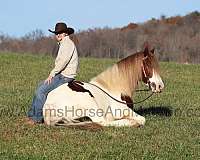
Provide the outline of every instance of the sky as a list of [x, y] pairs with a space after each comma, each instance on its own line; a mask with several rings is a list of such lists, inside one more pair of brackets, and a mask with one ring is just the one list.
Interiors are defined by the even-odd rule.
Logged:
[[194, 11], [200, 11], [200, 0], [133, 0], [56, 0], [0, 0], [0, 33], [7, 34], [11, 36], [18, 37], [24, 36], [25, 34], [34, 30], [39, 29], [43, 30], [46, 35], [50, 34], [47, 29], [54, 29], [55, 24], [58, 22], [65, 22], [69, 27], [73, 27], [77, 31], [86, 30], [90, 28], [99, 28], [108, 27], [112, 28], [125, 26], [131, 22], [138, 23], [142, 23], [153, 18], [160, 18], [162, 14], [167, 17], [181, 15], [179, 16], [183, 16]]

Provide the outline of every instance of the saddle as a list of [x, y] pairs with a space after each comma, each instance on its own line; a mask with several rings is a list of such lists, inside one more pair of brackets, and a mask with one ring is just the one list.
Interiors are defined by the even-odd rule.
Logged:
[[72, 81], [68, 83], [68, 87], [72, 90], [78, 92], [88, 92], [91, 97], [94, 97], [91, 92], [83, 87], [84, 83], [80, 81], [74, 80], [72, 80]]

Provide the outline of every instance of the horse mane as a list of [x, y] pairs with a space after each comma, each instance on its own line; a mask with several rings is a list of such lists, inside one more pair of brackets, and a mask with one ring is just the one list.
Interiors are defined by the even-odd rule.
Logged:
[[141, 68], [143, 56], [142, 52], [138, 52], [123, 59], [118, 62], [111, 67], [110, 67], [106, 70], [92, 79], [91, 82], [92, 83], [96, 83], [100, 85], [105, 89], [114, 94], [120, 93], [119, 92], [127, 95], [131, 97], [138, 83], [138, 82], [142, 77], [142, 72]]

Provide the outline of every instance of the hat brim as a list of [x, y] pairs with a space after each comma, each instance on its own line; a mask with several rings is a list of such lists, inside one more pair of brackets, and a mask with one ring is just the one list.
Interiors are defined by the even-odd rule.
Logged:
[[69, 35], [74, 33], [74, 29], [69, 27], [64, 30], [58, 31], [53, 31], [50, 29], [47, 30], [50, 32], [56, 34], [67, 33]]

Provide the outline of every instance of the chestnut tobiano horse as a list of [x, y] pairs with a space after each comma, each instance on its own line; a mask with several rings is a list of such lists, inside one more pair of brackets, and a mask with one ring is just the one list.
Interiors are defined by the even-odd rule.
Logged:
[[[145, 118], [142, 116], [134, 112], [130, 105], [133, 105], [132, 96], [135, 91], [139, 81], [143, 82], [151, 88], [152, 92], [160, 93], [164, 89], [164, 84], [160, 76], [159, 71], [159, 66], [158, 61], [154, 53], [154, 50], [150, 50], [147, 46], [144, 51], [138, 52], [123, 59], [118, 62], [106, 70], [95, 77], [91, 79], [89, 83], [84, 82], [71, 84], [64, 84], [52, 91], [48, 94], [46, 102], [43, 108], [43, 112], [44, 120], [47, 125], [57, 125], [63, 123], [66, 125], [85, 125], [89, 123], [93, 123], [97, 124], [101, 126], [130, 126], [134, 127], [143, 126], [145, 123]], [[90, 119], [90, 121], [85, 121], [83, 122], [79, 119], [86, 117]]]

